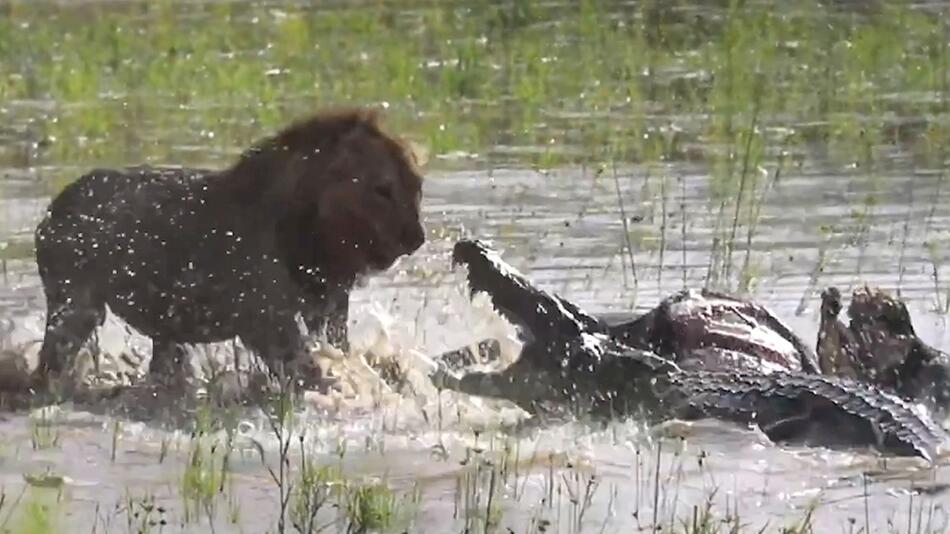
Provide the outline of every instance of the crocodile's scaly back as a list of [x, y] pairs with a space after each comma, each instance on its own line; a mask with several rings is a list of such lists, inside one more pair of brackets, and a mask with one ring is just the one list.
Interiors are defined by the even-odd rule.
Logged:
[[[681, 370], [674, 363], [651, 357], [636, 349], [630, 349], [610, 338], [599, 336], [600, 346], [597, 351], [599, 368], [596, 372], [597, 396], [609, 400], [624, 398], [627, 405], [656, 412], [655, 417], [715, 417], [741, 423], [755, 423], [775, 442], [795, 441], [821, 445], [864, 444], [901, 455], [920, 456], [932, 462], [939, 450], [950, 438], [927, 414], [919, 413], [906, 401], [862, 382], [803, 372], [774, 372], [766, 374], [743, 370], [723, 371]], [[611, 402], [610, 411], [617, 413], [616, 402]]]
[[906, 401], [859, 382], [814, 374], [777, 372], [768, 375], [730, 372], [700, 372], [671, 373], [667, 391], [661, 393], [666, 399], [673, 415], [693, 411], [697, 414], [757, 424], [770, 437], [779, 442], [789, 423], [802, 423], [823, 434], [817, 440], [832, 438], [836, 435], [844, 441], [858, 442], [865, 441], [878, 448], [904, 455], [918, 455], [932, 462], [941, 446], [948, 441], [947, 433], [925, 415], [919, 414]]

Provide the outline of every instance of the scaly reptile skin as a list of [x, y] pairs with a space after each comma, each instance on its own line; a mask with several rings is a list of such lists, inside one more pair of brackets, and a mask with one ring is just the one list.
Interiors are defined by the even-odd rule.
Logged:
[[446, 383], [451, 388], [471, 394], [507, 398], [528, 409], [540, 403], [589, 400], [588, 408], [613, 413], [619, 405], [645, 409], [656, 417], [686, 417], [709, 416], [757, 425], [775, 440], [817, 432], [816, 441], [823, 443], [843, 440], [850, 445], [872, 445], [895, 454], [920, 456], [931, 461], [949, 436], [925, 415], [916, 413], [908, 403], [867, 384], [803, 372], [777, 371], [766, 374], [745, 370], [685, 370], [651, 352], [630, 347], [612, 335], [605, 323], [560, 297], [533, 286], [524, 276], [510, 267], [488, 245], [480, 241], [464, 240], [457, 242], [453, 256], [454, 262], [468, 265], [471, 290], [488, 292], [497, 311], [519, 326], [526, 341], [518, 361], [499, 373], [470, 373]]
[[[853, 417], [838, 417], [845, 423], [867, 425], [867, 430], [876, 436], [878, 448], [892, 450], [898, 453], [916, 455], [932, 461], [940, 448], [948, 439], [947, 434], [932, 421], [920, 415], [904, 400], [862, 383], [813, 374], [777, 372], [766, 375], [743, 372], [711, 371], [688, 371], [668, 374], [666, 392], [660, 383], [657, 393], [667, 402], [676, 398], [673, 403], [667, 405], [675, 415], [687, 406], [705, 415], [744, 422], [763, 422], [764, 414], [778, 410], [783, 412], [807, 410], [799, 415], [814, 417], [820, 416], [815, 410], [826, 410], [832, 406]], [[788, 407], [776, 406], [788, 402]]]
[[[818, 431], [846, 436], [863, 436], [868, 444], [903, 455], [918, 455], [932, 462], [943, 443], [950, 441], [950, 436], [928, 417], [917, 413], [906, 401], [867, 384], [835, 377], [799, 372], [777, 371], [767, 374], [744, 370], [717, 371], [683, 370], [644, 351], [628, 348], [614, 339], [601, 335], [589, 337], [588, 343], [575, 347], [572, 359], [595, 362], [590, 372], [575, 368], [572, 375], [593, 378], [579, 382], [595, 385], [592, 391], [573, 391], [572, 395], [585, 395], [610, 399], [625, 399], [627, 405], [635, 404], [653, 411], [653, 418], [710, 416], [742, 423], [756, 423], [771, 437], [775, 434], [769, 430], [786, 420], [803, 421]], [[579, 353], [587, 353], [586, 357], [577, 358]], [[652, 380], [644, 380], [646, 373]]]

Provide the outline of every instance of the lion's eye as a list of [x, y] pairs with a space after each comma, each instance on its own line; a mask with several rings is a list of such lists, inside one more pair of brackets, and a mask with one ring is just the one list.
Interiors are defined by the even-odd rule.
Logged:
[[393, 194], [391, 186], [387, 185], [377, 185], [374, 189], [376, 194], [382, 198], [388, 200], [392, 200]]

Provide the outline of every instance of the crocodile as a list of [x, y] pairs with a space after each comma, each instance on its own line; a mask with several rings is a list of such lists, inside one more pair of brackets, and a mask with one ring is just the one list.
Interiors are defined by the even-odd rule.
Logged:
[[[738, 336], [714, 335], [710, 344], [699, 340], [677, 343], [663, 342], [667, 314], [658, 312], [630, 321], [613, 323], [589, 313], [559, 295], [539, 289], [509, 264], [485, 241], [464, 238], [453, 246], [453, 264], [467, 266], [470, 293], [487, 292], [496, 311], [517, 328], [523, 343], [518, 359], [502, 370], [453, 373], [442, 367], [430, 376], [438, 386], [473, 395], [511, 400], [527, 412], [540, 415], [586, 413], [598, 418], [637, 413], [654, 422], [673, 417], [686, 420], [710, 417], [759, 427], [772, 442], [837, 447], [869, 446], [888, 454], [921, 457], [931, 462], [950, 437], [925, 413], [918, 412], [908, 401], [867, 384], [837, 376], [819, 375], [816, 354], [765, 309], [757, 306], [733, 306], [767, 325], [784, 344], [776, 342], [753, 349], [732, 343]], [[717, 304], [704, 310], [724, 316], [728, 299], [716, 293], [705, 293]], [[771, 361], [764, 369], [750, 363], [761, 354]], [[683, 294], [665, 304], [681, 303], [696, 292]], [[742, 354], [740, 365], [722, 354]], [[720, 351], [708, 349], [718, 344]]]

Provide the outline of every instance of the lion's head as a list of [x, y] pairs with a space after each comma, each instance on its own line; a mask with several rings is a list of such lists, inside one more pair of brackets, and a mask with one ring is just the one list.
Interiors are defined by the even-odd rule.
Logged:
[[307, 253], [329, 274], [347, 277], [387, 269], [401, 256], [413, 253], [425, 242], [425, 233], [420, 214], [423, 182], [418, 155], [409, 144], [382, 132], [376, 111], [364, 109], [323, 112], [306, 121], [294, 124], [246, 153], [234, 170], [237, 187], [246, 200], [265, 203], [267, 209], [276, 211], [279, 218], [292, 221], [291, 227], [300, 235], [293, 240], [295, 246], [315, 248]]

